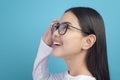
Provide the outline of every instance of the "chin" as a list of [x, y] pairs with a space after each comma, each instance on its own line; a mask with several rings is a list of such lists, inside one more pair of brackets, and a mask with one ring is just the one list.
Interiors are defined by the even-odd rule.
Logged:
[[57, 52], [53, 51], [52, 53], [54, 57], [63, 58], [63, 56], [61, 52]]

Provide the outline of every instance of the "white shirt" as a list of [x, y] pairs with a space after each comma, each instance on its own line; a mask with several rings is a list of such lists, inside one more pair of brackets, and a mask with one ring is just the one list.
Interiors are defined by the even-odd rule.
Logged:
[[33, 74], [33, 80], [97, 80], [95, 78], [91, 76], [85, 75], [71, 76], [69, 73], [68, 75], [68, 71], [61, 73], [57, 74], [53, 74], [48, 72], [48, 57], [52, 51], [52, 48], [45, 44], [42, 39], [41, 40], [38, 51], [37, 56], [34, 63]]

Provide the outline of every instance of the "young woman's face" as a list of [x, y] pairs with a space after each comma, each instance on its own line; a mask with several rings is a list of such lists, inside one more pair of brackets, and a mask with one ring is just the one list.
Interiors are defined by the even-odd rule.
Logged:
[[[81, 51], [82, 41], [84, 37], [83, 36], [81, 31], [73, 28], [71, 27], [69, 27], [64, 35], [60, 35], [58, 32], [58, 30], [56, 30], [53, 34], [53, 38], [52, 36], [53, 40], [53, 44], [59, 44], [60, 46], [55, 45], [53, 46], [53, 50], [52, 52], [55, 57], [60, 57], [64, 58], [69, 56], [73, 56], [79, 54]], [[69, 25], [73, 26], [79, 29], [81, 29], [77, 19], [75, 15], [71, 12], [70, 11], [66, 13], [65, 13], [61, 18], [59, 22], [60, 24], [63, 23], [67, 22], [71, 23]]]

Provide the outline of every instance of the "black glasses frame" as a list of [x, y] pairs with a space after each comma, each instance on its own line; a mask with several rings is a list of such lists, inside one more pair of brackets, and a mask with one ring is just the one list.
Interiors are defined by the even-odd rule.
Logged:
[[[56, 23], [52, 25], [51, 31], [52, 33], [58, 29], [58, 33], [61, 35], [64, 35], [67, 31], [68, 28], [71, 27], [77, 30], [80, 30], [81, 32], [81, 29], [75, 27], [70, 25], [67, 23], [63, 23], [59, 24], [61, 23]], [[61, 33], [60, 28], [61, 24], [62, 26], [63, 24], [66, 25], [66, 29], [65, 29], [64, 33]], [[55, 27], [56, 30], [54, 30]]]

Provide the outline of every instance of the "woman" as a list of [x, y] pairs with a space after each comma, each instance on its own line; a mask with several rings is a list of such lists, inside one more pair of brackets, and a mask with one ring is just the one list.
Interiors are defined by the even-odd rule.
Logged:
[[[105, 32], [104, 23], [102, 18], [98, 12], [93, 9], [86, 7], [75, 7], [68, 9], [64, 14], [59, 21], [57, 20], [55, 20], [52, 22], [50, 27], [42, 38], [41, 41], [36, 59], [34, 64], [33, 75], [33, 79], [36, 80], [110, 80], [109, 73], [107, 57], [107, 53], [106, 42]], [[59, 57], [64, 59], [66, 62], [68, 66], [68, 71], [58, 74], [52, 74], [48, 72], [48, 56], [49, 56], [51, 52], [52, 52], [55, 57]]]

